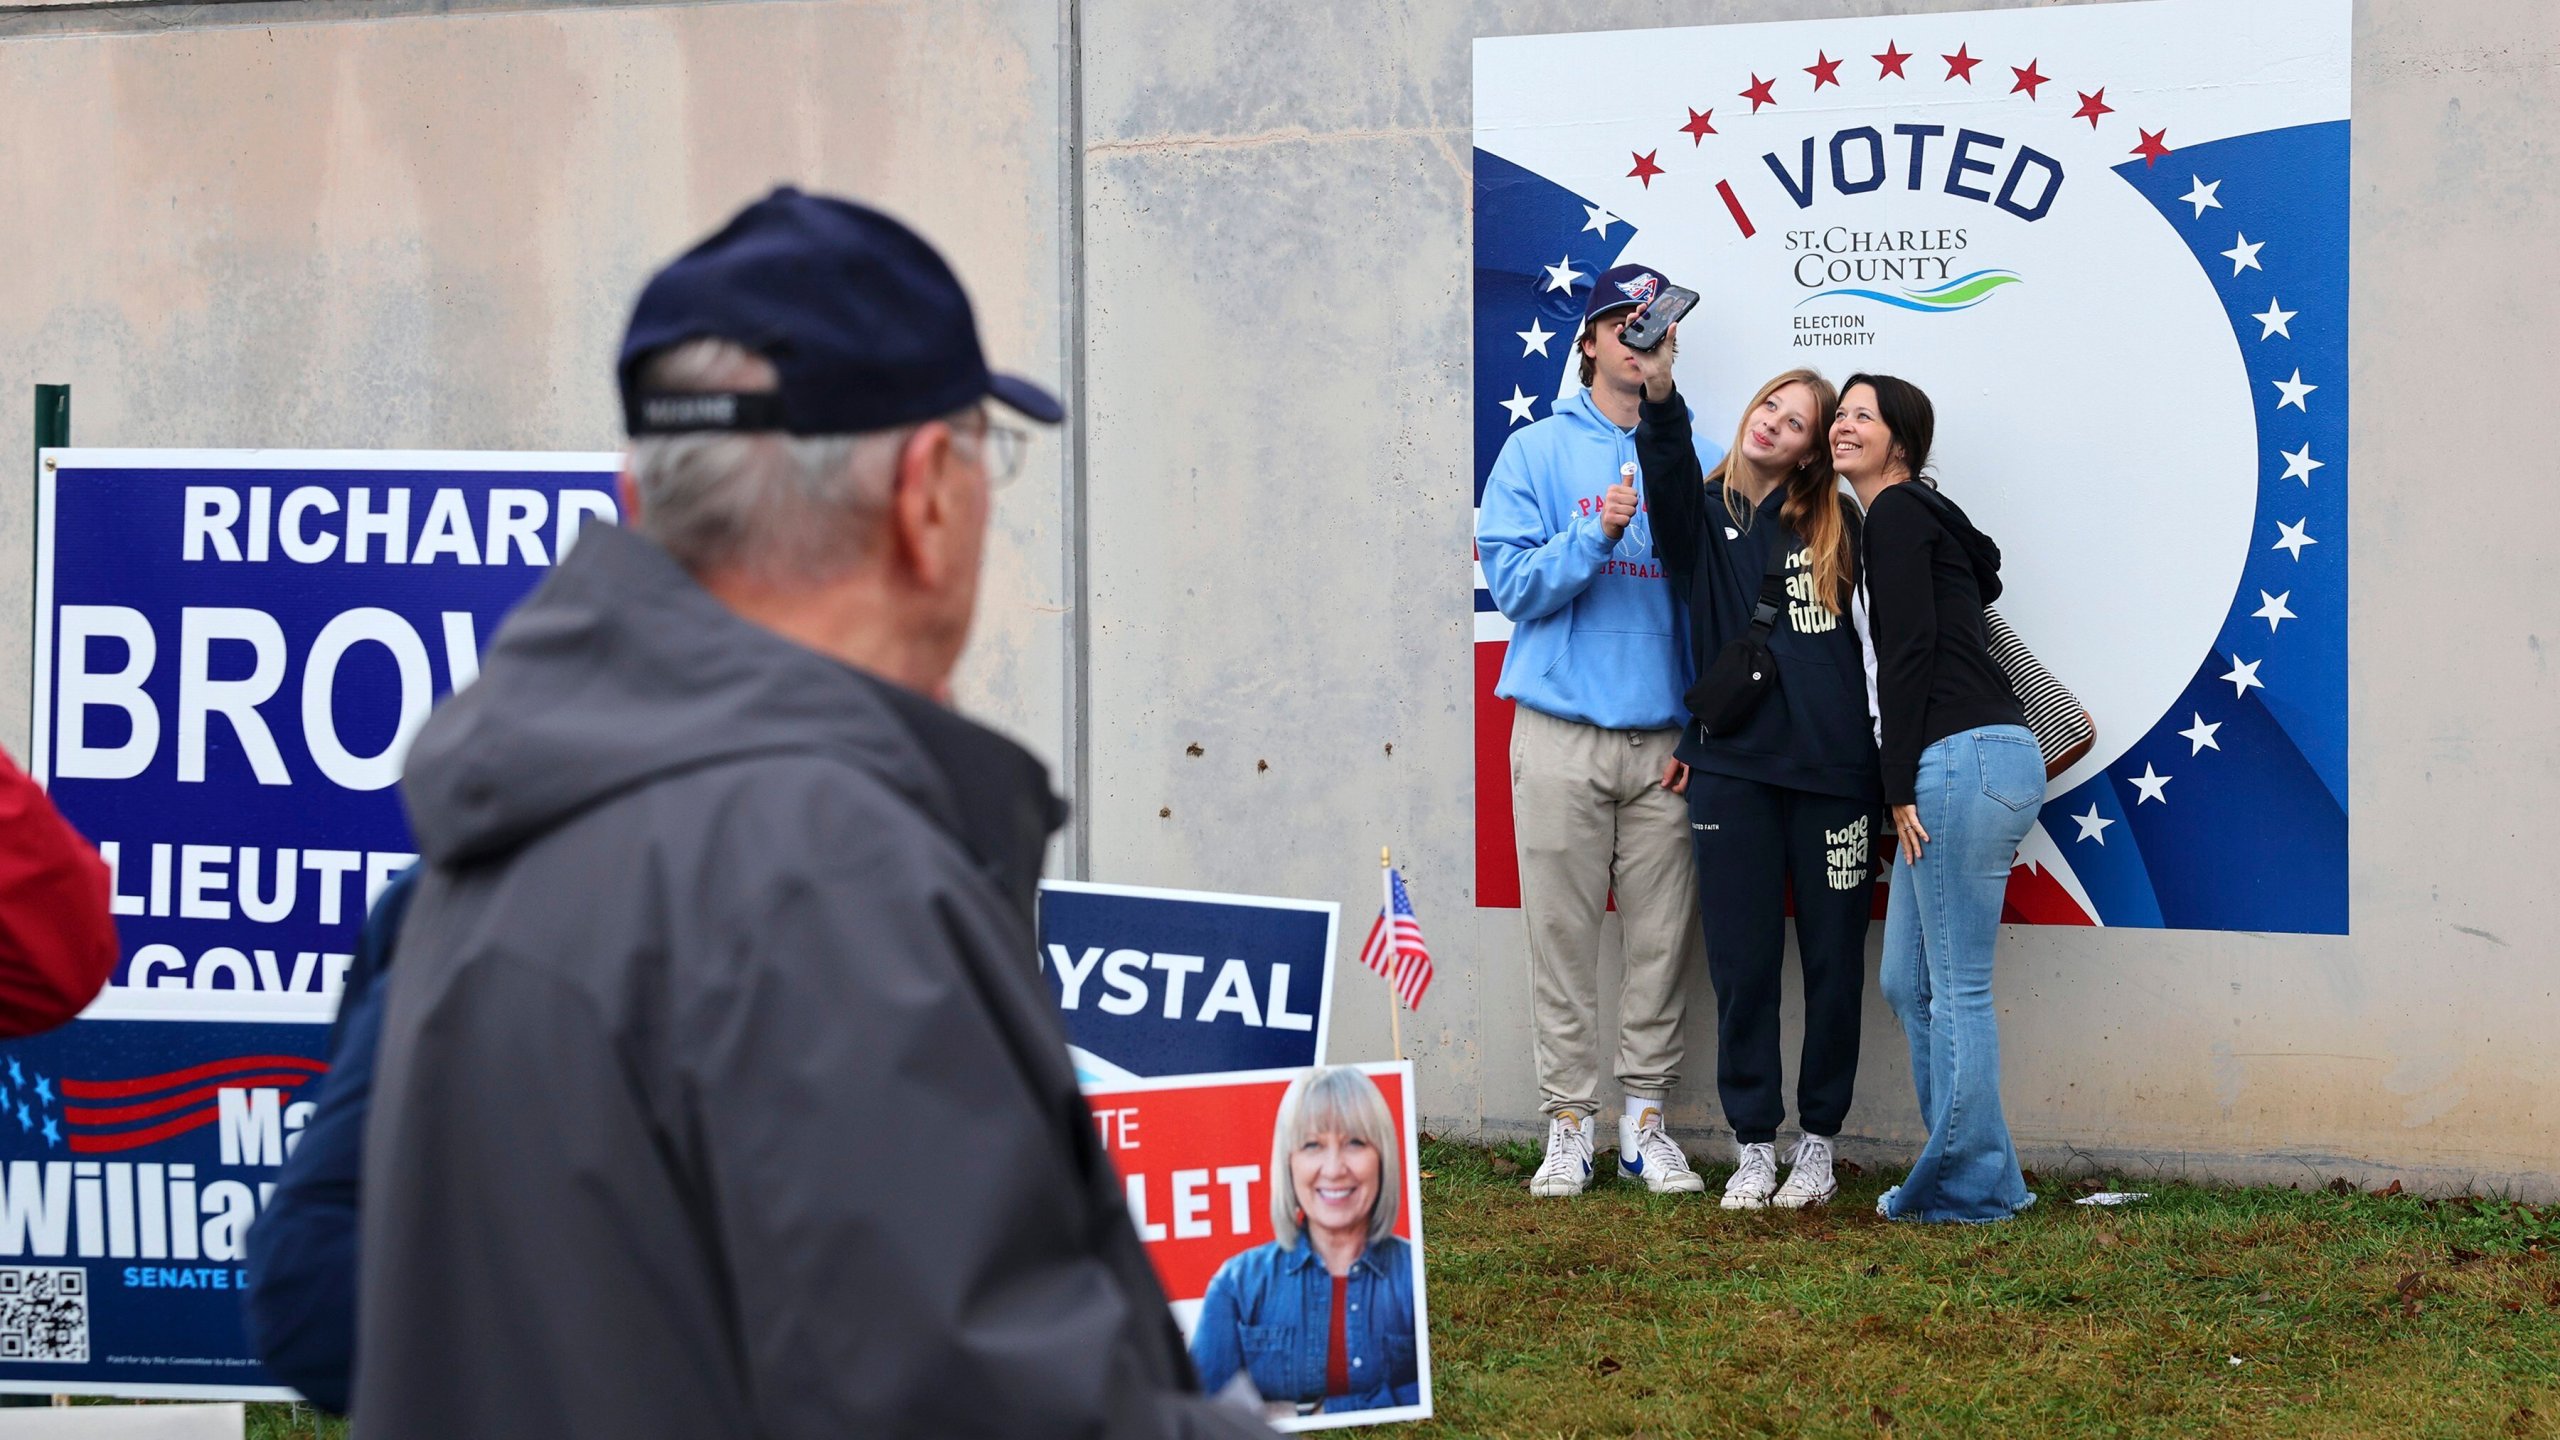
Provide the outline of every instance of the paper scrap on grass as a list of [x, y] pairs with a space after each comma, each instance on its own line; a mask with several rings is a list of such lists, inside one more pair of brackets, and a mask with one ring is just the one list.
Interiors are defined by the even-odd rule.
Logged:
[[2073, 1203], [2083, 1206], [2120, 1206], [2148, 1198], [2150, 1192], [2100, 1192], [2079, 1199]]

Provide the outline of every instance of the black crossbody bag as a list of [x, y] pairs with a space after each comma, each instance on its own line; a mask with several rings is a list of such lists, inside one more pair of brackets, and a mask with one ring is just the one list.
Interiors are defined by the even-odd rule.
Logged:
[[1782, 530], [1772, 538], [1768, 564], [1750, 622], [1743, 633], [1727, 643], [1685, 695], [1685, 703], [1707, 736], [1721, 738], [1738, 732], [1777, 684], [1777, 665], [1768, 643], [1784, 607], [1784, 569], [1794, 538]]

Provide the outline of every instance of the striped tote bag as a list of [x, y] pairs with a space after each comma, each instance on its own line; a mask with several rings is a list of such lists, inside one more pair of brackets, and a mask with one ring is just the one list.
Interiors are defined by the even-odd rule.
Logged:
[[2026, 715], [2027, 726], [2039, 743], [2049, 780], [2059, 775], [2093, 748], [2097, 730], [2083, 703], [2040, 662], [1995, 608], [1984, 606], [1989, 653], [2004, 672]]

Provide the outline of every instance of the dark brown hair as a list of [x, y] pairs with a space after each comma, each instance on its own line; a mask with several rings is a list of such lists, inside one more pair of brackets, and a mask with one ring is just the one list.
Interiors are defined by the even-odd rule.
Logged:
[[1935, 485], [1934, 479], [1927, 476], [1926, 470], [1934, 437], [1934, 408], [1925, 393], [1909, 382], [1889, 375], [1854, 374], [1841, 386], [1842, 397], [1861, 383], [1870, 387], [1877, 397], [1876, 413], [1904, 454], [1904, 462], [1911, 478]]

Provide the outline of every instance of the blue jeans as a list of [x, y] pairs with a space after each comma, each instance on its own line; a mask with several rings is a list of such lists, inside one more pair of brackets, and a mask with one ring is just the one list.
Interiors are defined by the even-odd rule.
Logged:
[[1920, 756], [1915, 799], [1927, 840], [1917, 866], [1898, 853], [1892, 871], [1880, 982], [1883, 992], [1905, 1028], [1927, 1142], [1905, 1182], [1884, 1195], [1878, 1209], [1890, 1219], [1979, 1222], [2003, 1219], [2032, 1204], [2002, 1112], [1997, 1024], [1992, 988], [1997, 927], [2017, 848], [2035, 822], [2045, 794], [2045, 769], [2037, 741], [2023, 726], [1997, 725], [1962, 732], [1933, 743]]

